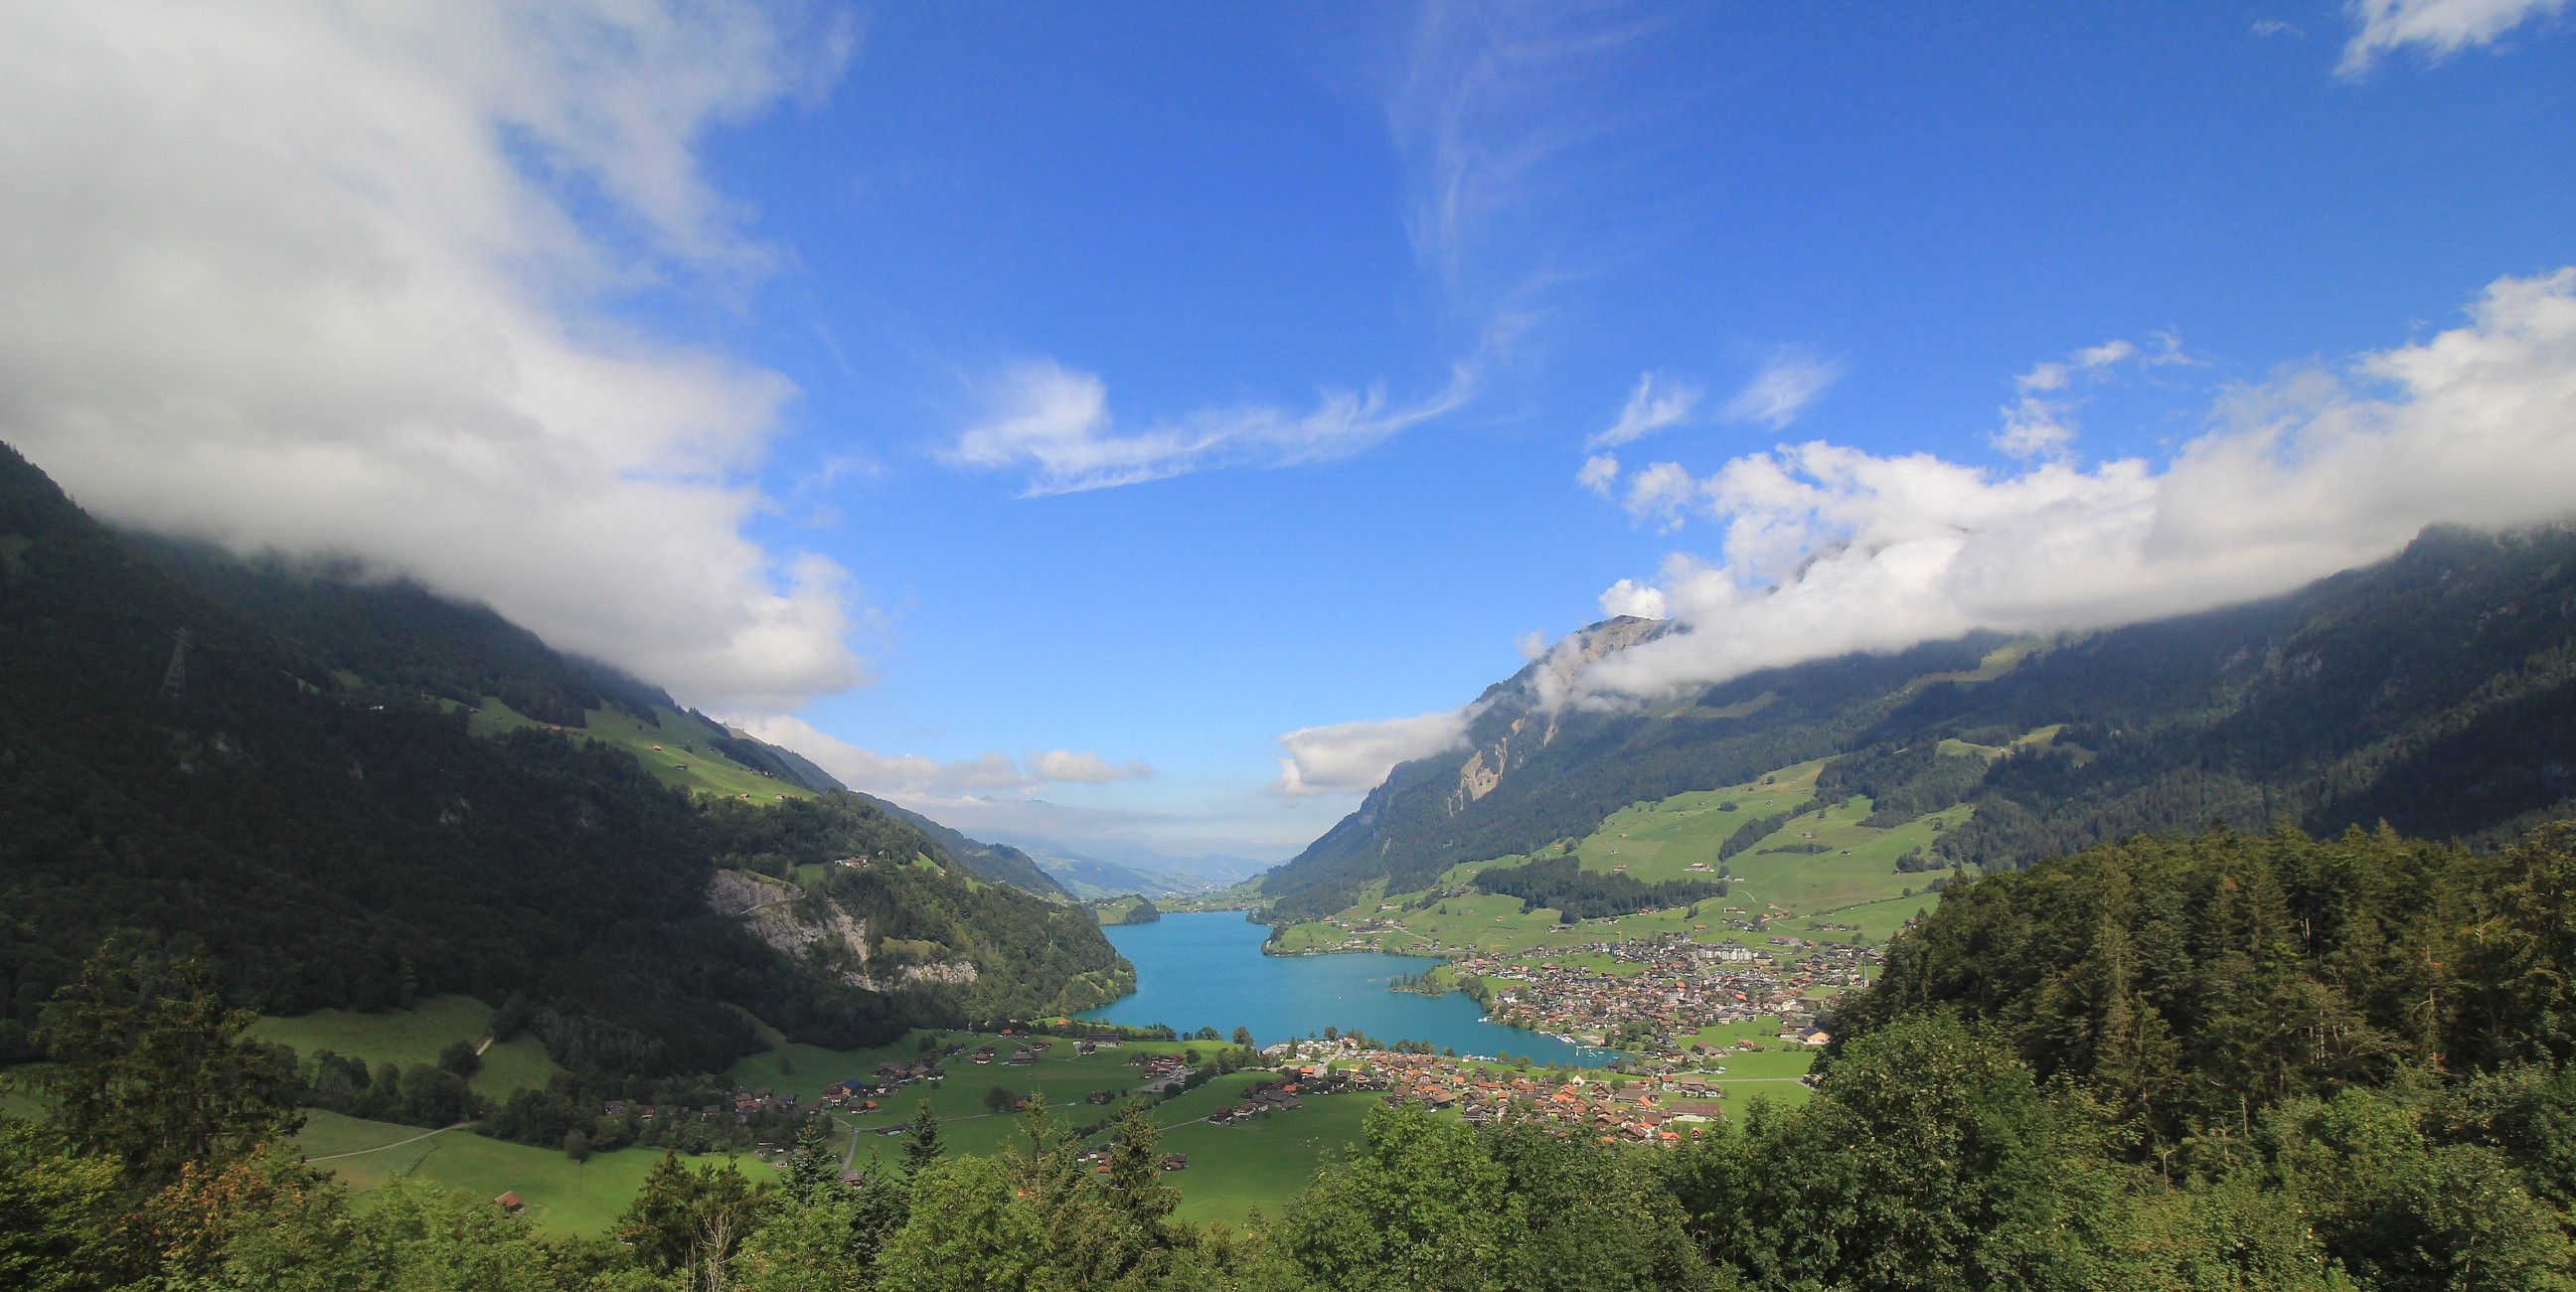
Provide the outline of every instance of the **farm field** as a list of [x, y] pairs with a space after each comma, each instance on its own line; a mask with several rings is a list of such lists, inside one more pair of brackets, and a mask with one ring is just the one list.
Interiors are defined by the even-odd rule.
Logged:
[[[305, 1061], [323, 1049], [366, 1060], [370, 1066], [388, 1062], [404, 1068], [435, 1062], [442, 1047], [457, 1040], [477, 1041], [489, 1034], [490, 1008], [470, 996], [453, 995], [428, 998], [411, 1009], [378, 1014], [328, 1009], [294, 1017], [261, 1017], [248, 1030], [258, 1039], [293, 1047]], [[518, 1089], [541, 1087], [560, 1070], [535, 1038], [525, 1035], [486, 1048], [480, 1069], [468, 1084], [478, 1094], [498, 1099]]]
[[[1217, 1042], [1127, 1042], [1122, 1048], [1089, 1056], [1073, 1056], [1073, 1039], [1054, 1037], [1055, 1045], [1030, 1066], [1007, 1066], [1000, 1057], [982, 1067], [957, 1056], [946, 1060], [947, 1079], [935, 1085], [907, 1085], [872, 1112], [852, 1112], [844, 1116], [844, 1122], [867, 1132], [898, 1129], [925, 1098], [940, 1119], [943, 1139], [957, 1151], [985, 1155], [997, 1151], [1016, 1134], [1017, 1115], [992, 1113], [983, 1101], [996, 1085], [1023, 1095], [1038, 1092], [1066, 1128], [1109, 1116], [1109, 1111], [1086, 1102], [1094, 1091], [1110, 1090], [1122, 1097], [1147, 1079], [1127, 1061], [1139, 1053], [1182, 1053], [1194, 1047], [1207, 1054], [1220, 1047]], [[807, 1103], [817, 1099], [824, 1087], [846, 1078], [866, 1076], [881, 1064], [921, 1058], [918, 1036], [934, 1034], [943, 1043], [991, 1044], [1005, 1057], [1020, 1040], [991, 1034], [948, 1032], [916, 1035], [892, 1046], [836, 1051], [802, 1044], [783, 1046], [741, 1060], [726, 1075], [734, 1084], [791, 1092]], [[1203, 1088], [1162, 1107], [1187, 1107], [1189, 1101], [1208, 1093]], [[1221, 1100], [1207, 1094], [1209, 1108]], [[1220, 1078], [1211, 1087], [1235, 1078]]]
[[[362, 1120], [313, 1109], [296, 1145], [316, 1164], [332, 1171], [360, 1195], [399, 1175], [431, 1181], [483, 1199], [516, 1190], [529, 1205], [528, 1217], [541, 1232], [558, 1237], [605, 1235], [631, 1201], [662, 1151], [638, 1146], [595, 1155], [578, 1165], [559, 1151], [510, 1143], [459, 1130], [424, 1136], [422, 1128]], [[746, 1154], [731, 1160], [755, 1182], [775, 1178], [774, 1168]], [[718, 1160], [713, 1154], [691, 1163]]]
[[[1359, 1142], [1365, 1113], [1378, 1097], [1364, 1093], [1306, 1098], [1301, 1109], [1272, 1113], [1235, 1125], [1181, 1124], [1163, 1132], [1162, 1151], [1187, 1154], [1189, 1169], [1166, 1174], [1165, 1181], [1181, 1193], [1176, 1216], [1195, 1223], [1218, 1221], [1239, 1226], [1256, 1210], [1273, 1217], [1310, 1183], [1318, 1168]], [[1157, 1123], [1183, 1103], [1206, 1092], [1204, 1088], [1155, 1110]]]

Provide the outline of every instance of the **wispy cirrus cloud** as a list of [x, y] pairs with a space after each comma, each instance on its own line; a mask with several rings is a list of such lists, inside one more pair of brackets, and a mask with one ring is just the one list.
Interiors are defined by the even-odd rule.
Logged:
[[2492, 43], [2523, 24], [2566, 12], [2567, 0], [2352, 0], [2349, 9], [2357, 27], [2345, 45], [2338, 73], [2356, 79], [2369, 73], [2382, 55], [2412, 48], [2429, 61], [2440, 61], [2464, 49]]
[[1589, 451], [1628, 444], [1644, 436], [1684, 422], [1705, 396], [1703, 388], [1677, 381], [1653, 372], [1642, 373], [1613, 424], [1588, 438], [1583, 446]]
[[1723, 416], [1727, 421], [1763, 425], [1777, 431], [1788, 426], [1843, 375], [1843, 364], [1801, 350], [1784, 348], [1777, 350], [1727, 404]]
[[1266, 404], [1207, 407], [1130, 432], [1117, 429], [1101, 378], [1049, 361], [1039, 361], [1015, 366], [993, 386], [984, 417], [961, 433], [945, 455], [952, 463], [971, 468], [1021, 472], [1028, 480], [1022, 496], [1044, 496], [1126, 486], [1224, 467], [1275, 467], [1340, 459], [1365, 451], [1400, 431], [1457, 409], [1473, 398], [1477, 383], [1474, 366], [1459, 364], [1445, 387], [1420, 400], [1396, 403], [1383, 388], [1322, 391], [1313, 406], [1300, 412]]

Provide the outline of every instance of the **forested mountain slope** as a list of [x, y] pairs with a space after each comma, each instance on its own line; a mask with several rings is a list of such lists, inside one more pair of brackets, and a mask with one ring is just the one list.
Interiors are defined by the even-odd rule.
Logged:
[[[359, 585], [223, 567], [199, 552], [183, 580], [84, 515], [30, 464], [0, 446], [0, 835], [0, 1059], [24, 1059], [33, 1012], [107, 934], [121, 929], [207, 949], [226, 970], [228, 996], [265, 1012], [390, 1008], [439, 991], [528, 1000], [538, 1033], [565, 1066], [645, 1072], [720, 1069], [756, 1043], [748, 1012], [800, 1038], [841, 1046], [882, 1040], [910, 1021], [959, 1016], [968, 1006], [945, 988], [876, 993], [763, 944], [707, 898], [718, 865], [782, 871], [851, 855], [920, 862], [849, 900], [882, 908], [868, 935], [930, 945], [976, 964], [978, 1007], [1039, 1010], [1089, 1004], [1124, 967], [1084, 912], [971, 880], [947, 847], [869, 799], [812, 789], [728, 758], [708, 762], [746, 790], [722, 797], [665, 782], [705, 771], [638, 759], [668, 729], [716, 754], [723, 730], [675, 711], [659, 690], [555, 654], [505, 621], [398, 585]], [[617, 741], [546, 729], [574, 719], [622, 723]], [[164, 689], [175, 632], [189, 634], [182, 685]]]
[[[2576, 796], [2576, 532], [2563, 525], [2503, 534], [2430, 530], [2397, 557], [2265, 602], [2057, 640], [2019, 643], [1986, 636], [1762, 671], [1636, 712], [1550, 711], [1540, 703], [1542, 661], [1488, 692], [1465, 749], [1401, 765], [1351, 815], [1264, 882], [1285, 916], [1305, 918], [1341, 907], [1370, 879], [1389, 878], [1388, 892], [1421, 887], [1449, 865], [1530, 851], [1588, 830], [1620, 806], [1736, 782], [1803, 760], [1831, 756], [1819, 792], [1868, 795], [1882, 813], [1910, 816], [1960, 802], [1975, 805], [1970, 821], [1941, 840], [1948, 859], [2006, 868], [2139, 831], [2195, 830], [2215, 820], [2255, 829], [2284, 814], [2319, 833], [2385, 819], [2410, 834], [2505, 837]], [[1585, 631], [1584, 652], [1598, 656], [1663, 628], [1618, 620]], [[1941, 745], [1947, 738], [2016, 750], [1992, 762]]]

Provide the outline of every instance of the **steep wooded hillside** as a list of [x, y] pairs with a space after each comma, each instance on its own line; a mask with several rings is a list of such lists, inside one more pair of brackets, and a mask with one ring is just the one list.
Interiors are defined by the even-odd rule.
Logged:
[[[1391, 892], [1421, 887], [1450, 864], [1526, 852], [1585, 832], [1621, 806], [1736, 782], [1802, 760], [1831, 756], [1819, 793], [1868, 795], [1878, 811], [1901, 818], [1965, 802], [1975, 813], [1940, 843], [1947, 859], [2008, 868], [2142, 830], [2192, 830], [2216, 820], [2254, 829], [2283, 814], [2318, 833], [2386, 820], [2411, 834], [2505, 838], [2576, 796], [2576, 531], [2558, 526], [2504, 534], [2430, 530], [2397, 557], [2265, 602], [2057, 640], [2018, 642], [1988, 636], [1758, 672], [1635, 712], [1550, 711], [1539, 702], [1541, 662], [1487, 692], [1464, 749], [1402, 765], [1345, 820], [1264, 881], [1283, 915], [1304, 918], [1340, 907], [1367, 882], [1385, 876]], [[1615, 650], [1657, 628], [1616, 620], [1585, 633], [1586, 654]], [[2000, 760], [1945, 756], [1944, 739], [2015, 748]]]
[[[720, 1069], [757, 1044], [749, 1013], [798, 1037], [839, 1046], [883, 1040], [909, 1022], [962, 1016], [968, 1003], [936, 986], [892, 996], [860, 989], [764, 945], [707, 899], [717, 863], [785, 869], [870, 853], [914, 864], [913, 905], [937, 904], [950, 942], [915, 954], [963, 956], [979, 969], [974, 1005], [995, 1012], [1098, 1003], [1066, 988], [1072, 974], [1106, 981], [1125, 967], [1085, 917], [1049, 922], [1049, 903], [972, 881], [938, 841], [869, 800], [792, 785], [728, 763], [745, 785], [776, 785], [767, 801], [686, 791], [633, 752], [663, 722], [712, 743], [656, 690], [553, 653], [501, 619], [400, 586], [290, 580], [277, 571], [227, 575], [201, 555], [185, 580], [84, 515], [24, 459], [0, 447], [0, 776], [0, 1059], [26, 1058], [33, 1012], [108, 933], [123, 930], [212, 952], [234, 1001], [276, 1014], [329, 1006], [384, 1010], [441, 991], [529, 1002], [536, 1032], [564, 1066], [644, 1072]], [[623, 722], [622, 744], [518, 713], [517, 703], [554, 716]], [[924, 942], [922, 921], [900, 935], [882, 918], [870, 936]], [[180, 631], [188, 637], [177, 686], [164, 685]]]

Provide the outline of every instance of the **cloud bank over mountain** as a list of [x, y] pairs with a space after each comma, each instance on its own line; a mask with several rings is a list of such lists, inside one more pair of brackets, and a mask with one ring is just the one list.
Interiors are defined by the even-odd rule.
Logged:
[[9, 6], [0, 22], [0, 418], [0, 430], [104, 516], [256, 550], [350, 556], [492, 606], [558, 645], [624, 666], [699, 703], [772, 707], [861, 683], [867, 671], [846, 642], [860, 611], [841, 567], [822, 556], [767, 549], [745, 530], [770, 504], [747, 483], [794, 391], [780, 374], [658, 333], [631, 304], [662, 289], [736, 295], [774, 260], [698, 166], [706, 132], [821, 93], [848, 61], [852, 30], [735, 6], [599, 3], [325, 7], [230, 3]]
[[[1632, 476], [1623, 504], [1633, 515], [1671, 527], [1716, 525], [1722, 537], [1715, 557], [1676, 551], [1651, 585], [1623, 579], [1602, 596], [1605, 609], [1661, 612], [1687, 626], [1586, 667], [1568, 693], [1570, 703], [1618, 703], [1835, 653], [1890, 650], [1980, 629], [2026, 632], [2097, 628], [2200, 610], [2274, 594], [2392, 553], [2430, 523], [2501, 527], [2556, 519], [2576, 505], [2576, 267], [2494, 281], [2469, 308], [2467, 322], [2422, 342], [2364, 354], [2339, 367], [2305, 365], [2226, 393], [2209, 413], [2207, 429], [2160, 467], [2132, 457], [2081, 469], [2059, 454], [2023, 469], [1996, 471], [1920, 453], [1886, 456], [1816, 441], [1736, 457], [1705, 476], [1662, 462]], [[2097, 347], [2020, 380], [2026, 398], [2062, 389], [2077, 371], [2136, 359], [2134, 347]], [[2046, 447], [2062, 451], [2074, 434], [2062, 425]]]

